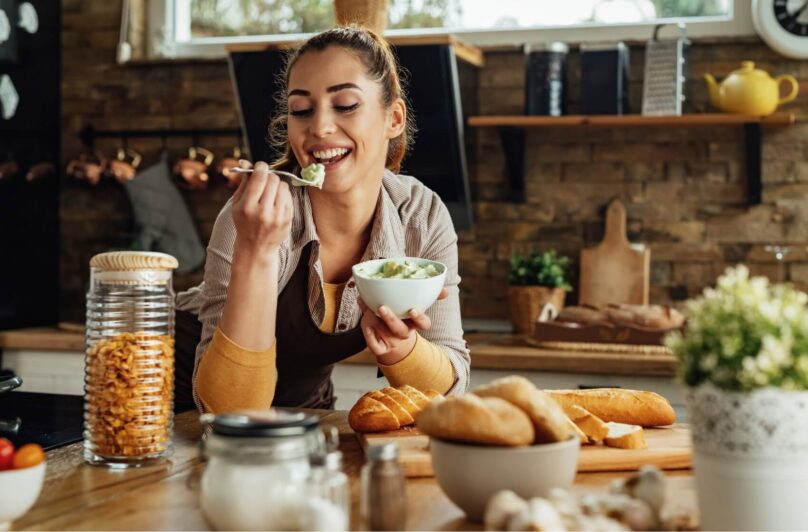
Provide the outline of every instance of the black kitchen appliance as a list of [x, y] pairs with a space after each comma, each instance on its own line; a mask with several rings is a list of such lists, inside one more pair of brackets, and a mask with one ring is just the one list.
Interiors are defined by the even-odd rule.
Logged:
[[629, 49], [623, 42], [602, 44], [582, 44], [580, 51], [581, 87], [581, 113], [585, 115], [619, 115], [628, 113], [629, 55]]
[[23, 382], [13, 372], [3, 369], [0, 373], [0, 426], [0, 436], [8, 439], [17, 447], [27, 443], [38, 443], [46, 450], [58, 447], [81, 440], [83, 427], [83, 396], [11, 391]]
[[567, 114], [566, 92], [567, 82], [567, 64], [568, 46], [562, 42], [552, 42], [548, 43], [526, 45], [524, 50], [526, 57], [525, 102], [525, 114], [530, 115], [560, 116]]

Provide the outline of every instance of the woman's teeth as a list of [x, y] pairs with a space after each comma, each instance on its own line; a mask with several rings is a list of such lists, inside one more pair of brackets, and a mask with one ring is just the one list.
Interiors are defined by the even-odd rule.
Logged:
[[333, 148], [335, 149], [320, 150], [312, 152], [313, 155], [318, 162], [323, 163], [330, 162], [347, 154], [350, 150], [343, 148]]

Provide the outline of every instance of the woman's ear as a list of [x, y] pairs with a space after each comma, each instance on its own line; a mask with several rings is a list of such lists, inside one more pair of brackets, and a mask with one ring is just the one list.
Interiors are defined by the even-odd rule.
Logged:
[[407, 113], [407, 109], [403, 99], [399, 98], [393, 102], [388, 112], [388, 125], [387, 138], [392, 139], [398, 137], [404, 132], [406, 125]]

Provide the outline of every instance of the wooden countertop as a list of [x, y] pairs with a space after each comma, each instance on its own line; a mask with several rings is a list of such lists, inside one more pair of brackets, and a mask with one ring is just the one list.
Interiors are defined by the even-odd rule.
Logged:
[[[198, 457], [198, 443], [201, 433], [196, 412], [187, 412], [175, 417], [175, 453], [171, 461], [163, 465], [118, 471], [85, 464], [82, 459], [82, 444], [78, 443], [47, 453], [47, 468], [45, 484], [37, 503], [27, 514], [13, 524], [13, 529], [54, 530], [208, 530], [198, 505], [199, 482], [203, 467]], [[447, 499], [433, 478], [407, 480], [408, 530], [480, 530], [482, 526], [465, 521], [461, 511]], [[319, 415], [323, 423], [336, 426], [340, 433], [340, 447], [344, 455], [344, 467], [351, 480], [352, 528], [356, 530], [359, 501], [359, 471], [364, 461], [361, 449], [347, 422], [347, 411], [312, 411]], [[691, 471], [668, 471], [666, 475], [668, 479], [668, 511], [693, 513], [696, 506], [694, 484]], [[577, 475], [574, 488], [577, 493], [606, 491], [612, 479], [624, 477], [627, 473], [592, 473]]]
[[[676, 362], [674, 356], [654, 354], [628, 354], [604, 352], [573, 351], [539, 348], [528, 345], [522, 336], [497, 333], [470, 333], [465, 336], [471, 351], [471, 367], [475, 369], [490, 369], [547, 371], [575, 373], [670, 377], [675, 373]], [[31, 328], [0, 332], [0, 349], [70, 351], [82, 352], [84, 348], [84, 334], [77, 331], [66, 331], [53, 328]], [[345, 363], [360, 364], [375, 364], [370, 354], [366, 353], [349, 358]]]

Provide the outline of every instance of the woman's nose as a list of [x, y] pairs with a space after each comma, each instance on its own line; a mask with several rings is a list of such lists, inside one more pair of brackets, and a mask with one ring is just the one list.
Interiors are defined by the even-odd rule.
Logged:
[[315, 112], [312, 122], [311, 121], [312, 134], [317, 137], [324, 137], [334, 132], [336, 128], [332, 115], [327, 112]]

